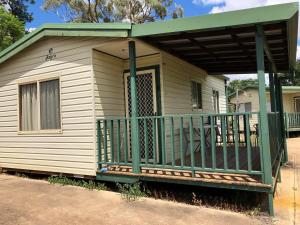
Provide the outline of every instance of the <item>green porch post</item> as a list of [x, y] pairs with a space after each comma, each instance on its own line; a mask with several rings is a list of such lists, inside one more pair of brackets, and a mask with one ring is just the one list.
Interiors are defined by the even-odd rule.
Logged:
[[264, 178], [264, 182], [268, 184], [272, 184], [272, 179], [271, 158], [270, 153], [269, 132], [268, 121], [266, 103], [266, 93], [265, 78], [264, 55], [264, 37], [263, 30], [261, 26], [257, 26], [256, 39], [256, 49], [257, 67], [257, 71], [259, 90], [259, 96], [260, 116], [261, 138], [262, 146]]
[[282, 86], [281, 81], [277, 76], [277, 81], [278, 97], [277, 95], [278, 103], [278, 108], [280, 117], [281, 127], [281, 135], [283, 139], [284, 154], [283, 158], [282, 163], [287, 163], [288, 161], [287, 145], [286, 141], [285, 128], [284, 114], [283, 105], [282, 90]]
[[[259, 97], [260, 115], [259, 113], [260, 119], [260, 138], [262, 155], [263, 167], [262, 169], [263, 173], [263, 179], [264, 183], [272, 185], [273, 184], [272, 179], [272, 169], [270, 149], [268, 119], [266, 103], [266, 92], [265, 77], [264, 54], [264, 32], [262, 26], [258, 25], [256, 32], [256, 51], [257, 67], [257, 71], [259, 90]], [[273, 192], [269, 192], [267, 197], [268, 201], [268, 206], [270, 215], [274, 215], [273, 198]]]
[[228, 103], [229, 105], [228, 98], [228, 87], [227, 82], [228, 81], [224, 80], [225, 90], [226, 104], [226, 113], [230, 112], [229, 111], [229, 106]]
[[269, 72], [269, 81], [270, 95], [271, 111], [273, 112], [277, 112], [278, 110], [276, 106], [277, 106], [276, 103], [276, 96], [275, 92], [274, 79], [274, 74], [273, 72]]
[[138, 118], [137, 100], [136, 79], [136, 55], [135, 42], [133, 41], [129, 41], [129, 49], [130, 71], [130, 75], [131, 105], [131, 132], [132, 154], [132, 165], [133, 173], [140, 173], [140, 161], [139, 142], [139, 132], [138, 121], [137, 116]]

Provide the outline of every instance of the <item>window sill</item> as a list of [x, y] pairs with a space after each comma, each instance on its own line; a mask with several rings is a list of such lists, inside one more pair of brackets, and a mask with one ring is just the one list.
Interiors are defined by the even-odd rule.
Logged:
[[36, 136], [41, 135], [45, 135], [54, 134], [59, 135], [63, 134], [62, 130], [60, 129], [58, 130], [48, 130], [32, 131], [18, 131], [18, 135], [32, 135]]

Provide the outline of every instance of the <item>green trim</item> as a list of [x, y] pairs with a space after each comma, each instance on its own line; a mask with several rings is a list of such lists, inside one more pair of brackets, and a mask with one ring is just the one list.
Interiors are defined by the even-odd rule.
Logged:
[[265, 23], [269, 23], [281, 21], [286, 21], [292, 18], [298, 11], [298, 2], [293, 2], [295, 3], [290, 3], [277, 5], [267, 6], [248, 9], [208, 15], [178, 19], [160, 22], [156, 22], [143, 24], [137, 24], [132, 26], [131, 36], [136, 37], [154, 35], [188, 31], [200, 30], [218, 28], [247, 25]]
[[128, 37], [128, 32], [131, 28], [130, 24], [113, 23], [101, 24], [70, 23], [68, 24], [46, 24], [34, 31], [26, 35], [21, 39], [10, 46], [1, 52], [0, 53], [0, 64], [32, 44], [36, 42], [44, 37], [51, 36], [77, 36], [75, 37], [81, 36], [104, 37]]
[[128, 183], [130, 184], [135, 183], [140, 180], [139, 179], [138, 177], [131, 176], [117, 175], [113, 175], [102, 173], [98, 173], [96, 176], [96, 180], [106, 181], [110, 182], [121, 183]]

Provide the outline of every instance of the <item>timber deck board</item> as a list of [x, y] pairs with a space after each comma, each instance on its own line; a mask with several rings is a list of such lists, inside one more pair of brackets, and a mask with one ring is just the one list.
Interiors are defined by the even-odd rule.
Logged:
[[149, 177], [161, 179], [175, 180], [197, 182], [201, 182], [219, 184], [234, 185], [238, 185], [256, 187], [267, 188], [271, 188], [271, 186], [262, 183], [259, 176], [243, 174], [215, 173], [200, 172], [196, 171], [194, 178], [191, 171], [177, 170], [149, 168], [143, 167], [140, 174], [134, 174], [131, 167], [125, 166], [109, 166], [107, 172], [104, 173], [107, 175], [120, 175], [138, 177]]

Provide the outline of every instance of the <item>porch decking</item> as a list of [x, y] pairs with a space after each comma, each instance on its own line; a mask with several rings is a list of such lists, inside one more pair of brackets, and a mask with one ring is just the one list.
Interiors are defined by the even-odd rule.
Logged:
[[[234, 145], [228, 145], [226, 149], [227, 153], [227, 164], [228, 170], [234, 171], [232, 173], [212, 172], [193, 171], [182, 169], [150, 168], [151, 166], [143, 165], [139, 174], [133, 172], [132, 166], [112, 165], [107, 165], [107, 172], [103, 173], [99, 172], [99, 176], [124, 176], [133, 178], [137, 178], [141, 180], [156, 180], [178, 182], [190, 183], [194, 185], [205, 186], [217, 186], [222, 185], [228, 187], [228, 188], [237, 186], [241, 189], [250, 190], [269, 190], [272, 186], [263, 183], [261, 175], [246, 174], [248, 170], [248, 165], [247, 150], [246, 146], [240, 146], [239, 149], [239, 157], [238, 155], [240, 171], [235, 170], [237, 161], [236, 160]], [[260, 152], [258, 147], [253, 147], [251, 153], [252, 170], [259, 171], [261, 167], [260, 156]], [[223, 146], [216, 146], [216, 170], [224, 168], [224, 151]], [[191, 167], [191, 155], [185, 155], [184, 160], [177, 159], [175, 162], [175, 167], [180, 168], [182, 164], [185, 167]], [[208, 148], [205, 155], [205, 160], [207, 169], [212, 168], [212, 155]], [[201, 166], [201, 152], [195, 152], [194, 155], [195, 163], [195, 167], [200, 168]], [[171, 163], [167, 163], [167, 166], [171, 166]], [[245, 171], [244, 175], [241, 171]]]
[[[132, 172], [132, 167], [124, 166], [110, 166], [108, 171], [105, 174], [105, 175], [118, 175], [132, 177], [137, 177], [143, 180], [159, 180], [164, 181], [168, 180], [173, 182], [176, 181], [185, 183], [189, 182], [195, 185], [206, 186], [213, 186], [217, 184], [227, 186], [233, 185], [234, 186], [241, 186], [241, 189], [252, 190], [262, 189], [265, 190], [271, 189], [271, 185], [264, 184], [259, 176], [243, 174], [218, 173], [195, 172], [194, 177], [191, 171], [183, 170], [157, 169], [153, 168], [141, 167], [141, 174], [136, 174]], [[99, 173], [103, 176], [103, 174]]]

